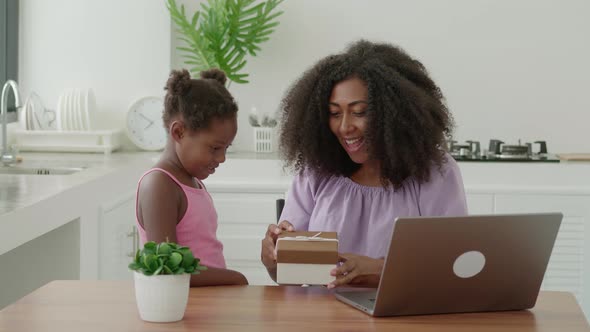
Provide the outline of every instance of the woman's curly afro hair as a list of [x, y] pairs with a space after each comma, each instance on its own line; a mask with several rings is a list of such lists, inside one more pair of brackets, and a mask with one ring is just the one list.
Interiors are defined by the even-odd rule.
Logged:
[[385, 187], [401, 188], [407, 178], [412, 177], [420, 183], [429, 181], [433, 165], [440, 167], [446, 161], [445, 140], [452, 134], [453, 120], [446, 106], [441, 91], [429, 76], [424, 66], [418, 61], [413, 59], [399, 47], [360, 40], [350, 46], [344, 53], [328, 56], [309, 69], [290, 87], [281, 103], [282, 116], [281, 121], [280, 150], [287, 166], [300, 172], [308, 168], [321, 176], [341, 175], [350, 176], [362, 166], [353, 162], [329, 128], [329, 98], [335, 84], [348, 78], [358, 77], [366, 83], [368, 91], [368, 106], [367, 110], [368, 128], [364, 134], [367, 144], [369, 157], [380, 161], [382, 182]]

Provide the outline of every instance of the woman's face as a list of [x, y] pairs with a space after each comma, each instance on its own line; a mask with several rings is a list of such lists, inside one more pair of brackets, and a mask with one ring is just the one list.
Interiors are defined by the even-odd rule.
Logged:
[[369, 157], [365, 143], [365, 134], [367, 127], [367, 121], [366, 111], [368, 107], [368, 90], [365, 82], [356, 76], [345, 80], [338, 83], [333, 87], [329, 102], [329, 127], [354, 163], [362, 164], [368, 161]]
[[186, 130], [177, 147], [177, 154], [183, 167], [192, 176], [202, 180], [213, 174], [218, 166], [225, 161], [226, 150], [235, 138], [237, 130], [237, 117], [234, 116], [230, 118], [213, 118], [208, 127], [195, 131]]

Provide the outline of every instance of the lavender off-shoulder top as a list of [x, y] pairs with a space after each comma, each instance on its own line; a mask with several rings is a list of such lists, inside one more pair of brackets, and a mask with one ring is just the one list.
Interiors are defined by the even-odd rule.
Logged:
[[412, 179], [407, 179], [401, 189], [365, 186], [354, 182], [349, 177], [335, 176], [321, 178], [309, 170], [295, 176], [284, 207], [280, 220], [287, 220], [293, 224], [296, 230], [321, 231], [338, 231], [339, 245], [339, 253], [352, 253], [377, 258], [385, 257], [392, 234], [395, 218], [407, 216], [458, 216], [467, 214], [467, 204], [462, 179], [458, 165], [452, 157], [447, 154], [447, 161], [442, 168], [432, 167], [429, 182], [420, 184]]

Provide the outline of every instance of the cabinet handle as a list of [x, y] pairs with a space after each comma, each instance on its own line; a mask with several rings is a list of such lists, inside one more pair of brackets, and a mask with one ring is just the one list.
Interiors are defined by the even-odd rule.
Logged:
[[139, 232], [136, 226], [133, 226], [135, 236], [134, 239], [134, 255], [136, 251], [139, 250]]
[[137, 250], [138, 244], [137, 246], [138, 232], [135, 226], [133, 226], [132, 231], [126, 234], [127, 236], [132, 238], [132, 250], [131, 252], [126, 255], [131, 258], [135, 257]]

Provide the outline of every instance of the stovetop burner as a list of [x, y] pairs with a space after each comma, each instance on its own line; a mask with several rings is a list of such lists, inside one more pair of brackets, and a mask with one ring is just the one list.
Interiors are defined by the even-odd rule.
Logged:
[[487, 150], [482, 151], [479, 142], [470, 140], [465, 142], [465, 144], [457, 144], [457, 141], [448, 141], [448, 148], [449, 152], [456, 161], [496, 161], [507, 162], [511, 161], [518, 162], [560, 162], [557, 157], [548, 153], [547, 149], [547, 145], [545, 141], [536, 141], [532, 143], [521, 144], [519, 139], [518, 145], [509, 145], [502, 141], [497, 139], [490, 139]]

